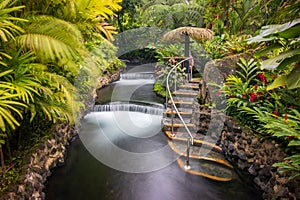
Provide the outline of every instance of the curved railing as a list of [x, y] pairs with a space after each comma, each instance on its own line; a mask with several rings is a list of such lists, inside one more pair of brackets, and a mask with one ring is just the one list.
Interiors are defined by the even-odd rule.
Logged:
[[[175, 111], [178, 116], [183, 124], [186, 130], [189, 135], [191, 140], [191, 142], [192, 146], [194, 142], [194, 138], [191, 133], [183, 119], [176, 105], [172, 96], [172, 94], [170, 88], [169, 82], [169, 78], [172, 72], [175, 70], [175, 75], [176, 73], [177, 67], [184, 62], [190, 59], [192, 58], [190, 57], [187, 58], [177, 63], [169, 72], [167, 76], [166, 83], [166, 88], [167, 92], [166, 97], [166, 106], [168, 103], [168, 94], [169, 94], [172, 105], [171, 103], [172, 109], [173, 107]], [[173, 121], [173, 112], [172, 114], [172, 123]], [[173, 122], [172, 124], [172, 131], [173, 129]], [[176, 87], [176, 82], [175, 83], [175, 89]], [[175, 76], [175, 81], [176, 81], [176, 77]], [[172, 132], [173, 134], [173, 131]], [[189, 140], [188, 141], [189, 143]]]

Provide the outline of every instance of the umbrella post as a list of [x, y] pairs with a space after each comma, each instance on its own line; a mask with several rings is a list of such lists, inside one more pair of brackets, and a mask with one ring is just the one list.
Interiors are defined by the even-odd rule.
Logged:
[[[190, 56], [189, 54], [190, 38], [186, 33], [185, 38], [185, 46], [184, 55], [186, 58]], [[184, 67], [186, 67], [187, 71], [187, 79], [189, 82], [190, 78], [190, 62], [188, 59], [186, 62], [185, 60]]]

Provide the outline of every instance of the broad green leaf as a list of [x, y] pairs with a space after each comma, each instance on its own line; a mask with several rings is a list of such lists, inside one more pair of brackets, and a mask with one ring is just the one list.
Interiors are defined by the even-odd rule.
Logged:
[[278, 32], [279, 37], [285, 38], [288, 39], [299, 37], [300, 33], [300, 24], [298, 24], [293, 27], [286, 29], [286, 30], [279, 33]]
[[261, 69], [269, 69], [271, 70], [277, 68], [279, 65], [283, 60], [283, 59], [291, 57], [295, 55], [300, 54], [300, 49], [294, 49], [296, 50], [291, 50], [284, 52], [279, 55], [269, 59], [265, 60], [261, 63]]
[[280, 76], [278, 77], [274, 80], [272, 84], [268, 85], [267, 88], [268, 92], [270, 90], [272, 90], [279, 87], [287, 85], [286, 84], [286, 78], [287, 80], [286, 76]]
[[292, 89], [299, 88], [300, 86], [300, 67], [296, 67], [291, 73], [287, 75], [286, 83], [288, 88], [288, 89]]
[[276, 44], [271, 44], [271, 45], [259, 51], [255, 54], [255, 56], [260, 57], [273, 50], [279, 49], [283, 47], [282, 44], [278, 43], [274, 43]]
[[254, 37], [248, 39], [248, 43], [259, 42], [263, 42], [272, 40], [278, 37], [273, 35], [278, 34], [280, 34], [280, 32], [284, 32], [286, 30], [291, 28], [300, 23], [300, 18], [295, 20], [294, 21], [283, 24], [275, 25], [269, 25], [262, 27], [260, 34]]
[[277, 68], [278, 70], [282, 70], [287, 66], [293, 64], [291, 63], [295, 63], [299, 61], [300, 61], [300, 54], [298, 54], [293, 56], [292, 56], [288, 58], [286, 58], [281, 62]]

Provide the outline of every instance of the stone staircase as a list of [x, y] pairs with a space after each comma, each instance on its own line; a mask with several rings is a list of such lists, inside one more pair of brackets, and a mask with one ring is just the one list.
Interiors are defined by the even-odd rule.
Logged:
[[[177, 161], [180, 167], [187, 172], [192, 174], [201, 176], [218, 181], [230, 181], [232, 178], [232, 165], [226, 161], [222, 153], [222, 149], [214, 143], [209, 141], [216, 141], [215, 138], [211, 138], [207, 133], [210, 112], [200, 112], [200, 120], [203, 120], [203, 125], [194, 123], [193, 117], [195, 117], [195, 113], [193, 107], [194, 102], [199, 92], [199, 84], [200, 80], [193, 80], [193, 79], [180, 86], [172, 95], [175, 104], [182, 118], [194, 139], [194, 142], [187, 151], [187, 141], [190, 137], [178, 115], [172, 105], [170, 99], [167, 103], [167, 107], [162, 121], [165, 135], [168, 137], [168, 143], [171, 149], [179, 155]], [[189, 169], [186, 165], [188, 159]]]

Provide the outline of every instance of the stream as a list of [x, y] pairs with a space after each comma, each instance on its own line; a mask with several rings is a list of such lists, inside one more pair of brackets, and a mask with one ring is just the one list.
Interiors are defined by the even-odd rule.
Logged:
[[184, 172], [178, 165], [176, 161], [176, 155], [168, 148], [167, 138], [161, 130], [161, 120], [164, 109], [163, 104], [164, 100], [156, 96], [152, 91], [154, 82], [153, 75], [154, 68], [150, 66], [143, 66], [129, 69], [122, 75], [120, 81], [112, 83], [99, 91], [101, 102], [94, 107], [94, 112], [90, 112], [83, 118], [81, 123], [80, 138], [73, 142], [68, 149], [65, 165], [55, 169], [52, 176], [48, 180], [45, 191], [47, 200], [203, 200], [213, 199], [218, 200], [257, 200], [261, 199], [260, 193], [251, 185], [235, 173], [234, 180], [227, 182], [218, 182]]

